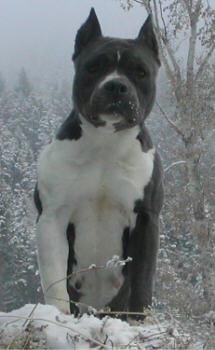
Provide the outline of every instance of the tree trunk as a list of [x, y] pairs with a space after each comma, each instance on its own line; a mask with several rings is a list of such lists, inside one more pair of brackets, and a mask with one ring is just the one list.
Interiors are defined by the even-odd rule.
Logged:
[[209, 227], [208, 218], [206, 217], [205, 206], [205, 201], [204, 186], [201, 180], [200, 171], [200, 161], [201, 153], [198, 149], [194, 140], [190, 140], [190, 142], [185, 145], [186, 149], [186, 154], [185, 152], [187, 169], [188, 181], [188, 189], [191, 202], [192, 206], [192, 214], [193, 219], [191, 223], [193, 234], [196, 235], [201, 243], [200, 245], [204, 245], [208, 242], [209, 236]]
[[188, 186], [191, 199], [194, 218], [195, 220], [200, 221], [204, 220], [205, 218], [205, 209], [204, 190], [203, 185], [201, 181], [199, 170], [199, 161], [200, 159], [199, 155], [197, 155], [192, 157], [188, 156], [187, 160], [188, 180]]

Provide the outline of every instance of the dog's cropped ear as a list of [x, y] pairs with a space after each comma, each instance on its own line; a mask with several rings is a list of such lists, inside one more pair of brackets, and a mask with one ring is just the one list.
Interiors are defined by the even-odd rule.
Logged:
[[152, 50], [160, 66], [159, 54], [159, 50], [157, 41], [153, 28], [152, 15], [149, 15], [141, 28], [137, 38], [137, 41], [146, 45]]
[[102, 34], [99, 22], [95, 11], [92, 7], [89, 15], [87, 19], [78, 31], [76, 36], [75, 43], [74, 53], [72, 59], [73, 57], [73, 61], [89, 43], [95, 40], [102, 35]]

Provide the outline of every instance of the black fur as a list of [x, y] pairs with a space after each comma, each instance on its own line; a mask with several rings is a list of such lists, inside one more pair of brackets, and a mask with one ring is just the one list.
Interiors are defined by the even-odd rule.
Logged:
[[58, 140], [62, 140], [66, 139], [71, 140], [78, 140], [81, 136], [82, 135], [81, 122], [78, 115], [75, 111], [72, 111], [68, 118], [65, 121], [62, 125], [57, 134], [56, 137]]
[[70, 277], [72, 273], [73, 269], [73, 265], [77, 265], [77, 261], [75, 257], [74, 245], [75, 237], [75, 228], [73, 224], [71, 223], [70, 222], [67, 228], [67, 238], [69, 246], [69, 252], [67, 268], [67, 277], [68, 275], [67, 282], [67, 290], [71, 301], [70, 304], [70, 308], [71, 312], [75, 315], [77, 315], [79, 311], [77, 306], [76, 306], [75, 302], [78, 302], [80, 298], [80, 293], [79, 293], [77, 288], [73, 288], [73, 287], [70, 282]]
[[159, 155], [155, 154], [154, 169], [151, 181], [144, 190], [144, 200], [136, 202], [135, 208], [134, 209], [137, 213], [136, 225], [131, 236], [130, 249], [133, 260], [130, 266], [131, 268], [130, 272], [131, 280], [130, 279], [131, 286], [131, 290], [129, 302], [131, 312], [132, 311], [139, 311], [140, 309], [151, 305], [152, 299], [153, 281], [156, 265], [156, 260], [159, 243], [159, 214], [162, 206], [163, 198], [163, 194], [162, 173]]
[[38, 187], [38, 185], [35, 186], [34, 195], [34, 201], [36, 208], [38, 212], [38, 216], [37, 221], [38, 223], [39, 218], [42, 213], [42, 203], [40, 199]]
[[97, 38], [101, 36], [101, 28], [94, 9], [92, 8], [91, 10], [88, 18], [78, 31], [78, 32], [76, 36], [74, 52], [73, 56], [73, 60], [78, 56], [83, 49], [85, 49], [88, 44], [93, 41]]

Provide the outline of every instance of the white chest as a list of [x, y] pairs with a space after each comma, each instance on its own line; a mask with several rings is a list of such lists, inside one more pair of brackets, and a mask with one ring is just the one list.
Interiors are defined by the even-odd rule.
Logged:
[[118, 133], [107, 135], [100, 134], [91, 135], [85, 134], [77, 141], [55, 141], [46, 148], [42, 154], [39, 163], [39, 184], [44, 194], [43, 202], [44, 206], [53, 206], [70, 205], [72, 210], [77, 208], [77, 205], [83, 200], [98, 200], [101, 204], [104, 198], [129, 210], [133, 209], [134, 200], [143, 198], [143, 190], [150, 180], [153, 171], [154, 149], [151, 149], [146, 153], [142, 151], [140, 143], [136, 138], [137, 130], [133, 129]]

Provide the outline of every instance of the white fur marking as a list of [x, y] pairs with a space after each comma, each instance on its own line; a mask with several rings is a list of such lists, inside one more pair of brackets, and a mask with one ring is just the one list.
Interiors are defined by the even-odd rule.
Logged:
[[[43, 237], [41, 241], [42, 246], [40, 256], [43, 285], [48, 286], [52, 281], [65, 276], [66, 266], [65, 256], [66, 250], [64, 241], [66, 225], [70, 222], [74, 223], [76, 232], [75, 249], [78, 264], [75, 269], [85, 268], [94, 263], [98, 266], [103, 265], [114, 255], [122, 256], [122, 233], [126, 226], [134, 227], [136, 216], [133, 211], [135, 200], [143, 198], [143, 191], [152, 176], [154, 156], [154, 148], [144, 153], [136, 136], [138, 132], [138, 127], [121, 131], [117, 133], [105, 133], [102, 128], [97, 129], [86, 121], [82, 123], [83, 135], [79, 140], [75, 141], [66, 140], [62, 141], [56, 140], [45, 149], [40, 158], [39, 165], [39, 180], [38, 185], [43, 206], [43, 210], [37, 235]], [[84, 275], [85, 279], [81, 291], [83, 295], [80, 301], [89, 304], [98, 309], [105, 306], [117, 293], [118, 289], [123, 282], [120, 268], [114, 272], [107, 270], [92, 270]], [[61, 292], [56, 285], [52, 289], [53, 294], [60, 298], [65, 297], [65, 288]], [[58, 306], [54, 299], [51, 303]]]
[[122, 75], [118, 74], [118, 73], [117, 71], [113, 71], [113, 72], [109, 74], [99, 83], [98, 87], [100, 88], [107, 82], [112, 80], [116, 78], [118, 78]]

